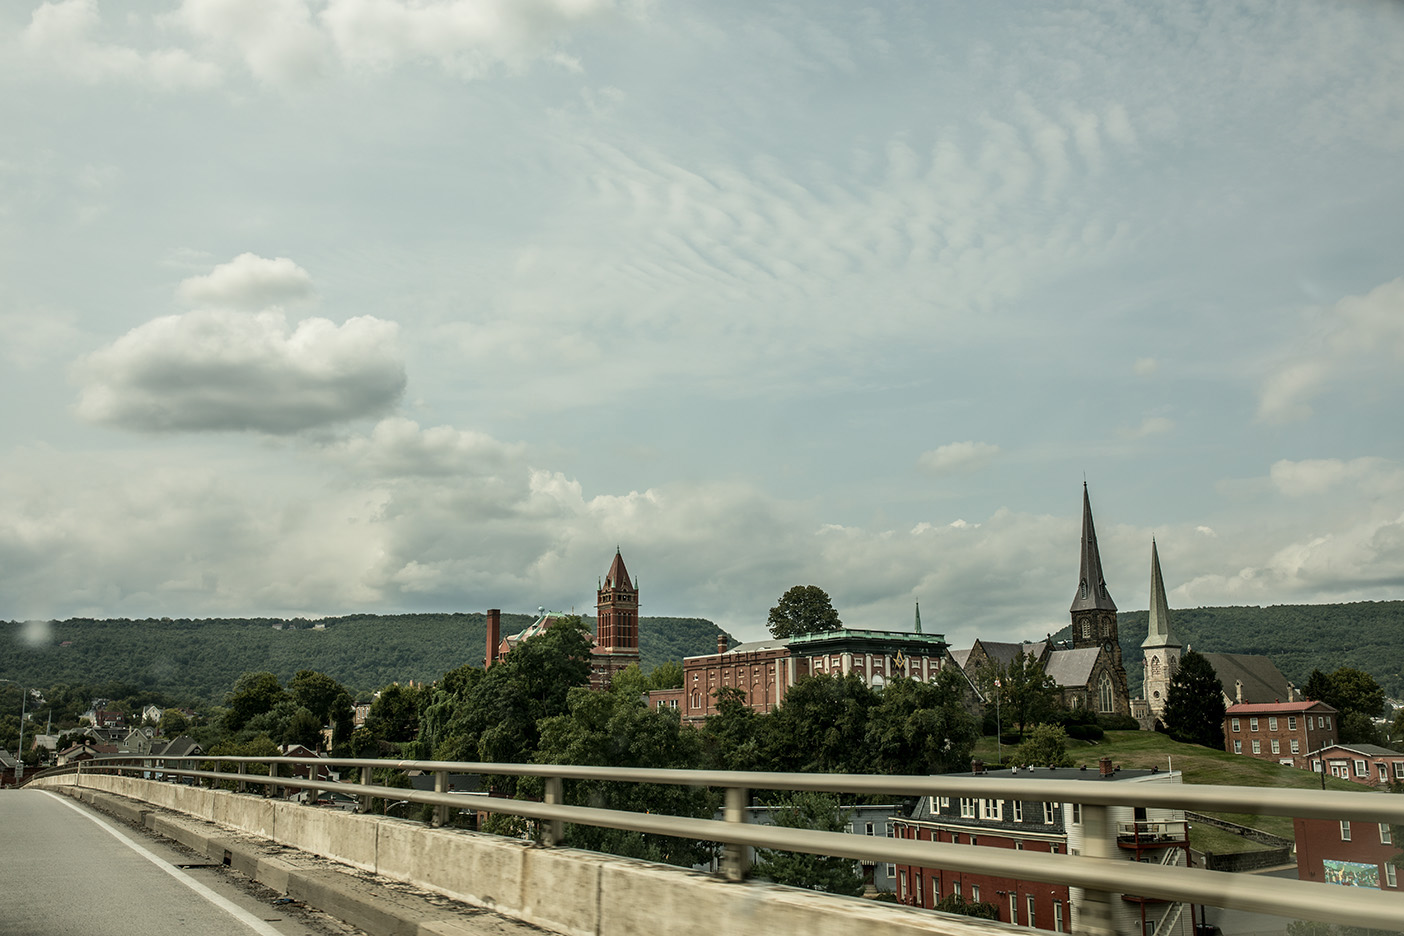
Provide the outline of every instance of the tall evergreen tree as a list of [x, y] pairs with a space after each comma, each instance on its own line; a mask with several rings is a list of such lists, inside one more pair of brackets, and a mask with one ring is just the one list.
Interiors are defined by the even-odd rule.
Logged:
[[1213, 668], [1201, 654], [1191, 650], [1182, 655], [1179, 667], [1170, 683], [1164, 719], [1164, 724], [1168, 733], [1177, 740], [1218, 749], [1223, 749], [1223, 722], [1226, 709], [1219, 680]]

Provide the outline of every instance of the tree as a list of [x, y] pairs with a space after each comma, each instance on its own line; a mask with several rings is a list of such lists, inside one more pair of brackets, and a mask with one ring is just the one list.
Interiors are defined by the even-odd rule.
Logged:
[[893, 774], [934, 774], [966, 769], [979, 734], [976, 722], [964, 705], [965, 681], [955, 669], [947, 669], [938, 674], [935, 682], [930, 684], [907, 678], [897, 678], [888, 684], [868, 713], [863, 746], [868, 752], [872, 771]]
[[1384, 740], [1379, 729], [1369, 717], [1360, 711], [1348, 711], [1338, 717], [1339, 737], [1340, 742], [1346, 744], [1370, 744], [1381, 745]]
[[787, 638], [805, 634], [837, 630], [842, 624], [825, 590], [813, 585], [796, 585], [786, 591], [769, 613], [768, 628], [775, 638]]
[[1041, 662], [1031, 654], [1021, 652], [1005, 667], [995, 660], [991, 660], [978, 671], [977, 678], [982, 693], [988, 701], [987, 708], [998, 698], [1000, 721], [1005, 725], [1017, 725], [1021, 740], [1028, 726], [1046, 721], [1058, 704], [1059, 692], [1056, 682], [1046, 674]]
[[877, 696], [862, 678], [851, 674], [847, 676], [822, 675], [801, 677], [787, 690], [783, 703], [765, 719], [766, 757], [774, 771], [865, 773], [875, 770], [860, 741], [866, 734], [870, 709], [877, 703]]
[[960, 895], [952, 893], [943, 898], [935, 904], [934, 909], [943, 912], [951, 913], [992, 920], [998, 920], [998, 908], [991, 902], [967, 900]]
[[705, 769], [726, 770], [763, 770], [769, 767], [765, 757], [762, 731], [765, 721], [747, 704], [745, 690], [730, 686], [722, 686], [716, 692], [717, 712], [707, 717], [700, 732], [703, 758], [701, 766]]
[[1369, 718], [1380, 716], [1384, 709], [1385, 698], [1384, 691], [1370, 674], [1352, 667], [1342, 666], [1332, 672], [1328, 677], [1334, 700], [1329, 702], [1344, 715], [1355, 711]]
[[226, 700], [225, 726], [231, 731], [237, 732], [253, 717], [266, 713], [288, 698], [276, 675], [270, 672], [248, 672], [240, 676]]
[[395, 683], [383, 688], [373, 703], [367, 716], [365, 727], [377, 737], [394, 742], [413, 741], [417, 735], [419, 728], [419, 707], [422, 693], [420, 689]]
[[1218, 749], [1223, 749], [1223, 722], [1226, 708], [1223, 700], [1221, 684], [1211, 664], [1198, 652], [1190, 650], [1181, 657], [1180, 664], [1170, 683], [1166, 704], [1164, 722], [1167, 732], [1177, 740]]
[[1041, 724], [1033, 727], [1029, 737], [1020, 744], [1010, 756], [1010, 762], [1015, 765], [1025, 765], [1058, 767], [1071, 765], [1071, 760], [1066, 753], [1067, 734], [1061, 726]]
[[295, 674], [288, 686], [288, 691], [299, 706], [307, 709], [324, 725], [332, 725], [334, 742], [348, 737], [353, 727], [354, 713], [353, 701], [349, 692], [342, 684], [326, 674], [311, 670], [301, 670]]
[[177, 709], [172, 707], [164, 710], [158, 725], [158, 731], [161, 737], [176, 738], [185, 733], [190, 728], [190, 723], [184, 714]]
[[[850, 859], [805, 853], [758, 849], [754, 870], [755, 875], [779, 884], [850, 896], [861, 896], [864, 884], [863, 876], [856, 862]], [[838, 832], [846, 831], [848, 814], [841, 809], [837, 796], [833, 794], [807, 791], [794, 793], [781, 800], [772, 815], [775, 825], [790, 828]]]

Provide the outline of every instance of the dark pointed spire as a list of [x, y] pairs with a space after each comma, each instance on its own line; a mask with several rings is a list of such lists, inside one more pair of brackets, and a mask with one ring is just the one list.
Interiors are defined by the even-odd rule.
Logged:
[[915, 633], [920, 634], [922, 633], [922, 629], [919, 606], [919, 600], [917, 600], [915, 607]]
[[634, 587], [631, 583], [620, 552], [617, 546], [615, 557], [605, 579], [604, 588], [617, 588], [632, 591]]
[[1142, 645], [1146, 648], [1159, 647], [1180, 647], [1173, 640], [1170, 634], [1170, 615], [1158, 555], [1156, 543], [1153, 537], [1151, 572], [1151, 589], [1148, 619], [1148, 635]]
[[1100, 560], [1087, 486], [1084, 481], [1084, 504], [1081, 545], [1081, 563], [1078, 587], [1070, 611], [1095, 610], [1117, 611], [1116, 606], [1106, 587]]

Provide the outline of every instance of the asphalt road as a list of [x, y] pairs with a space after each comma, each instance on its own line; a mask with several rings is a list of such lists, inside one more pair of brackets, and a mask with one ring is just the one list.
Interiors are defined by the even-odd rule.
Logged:
[[[228, 870], [198, 859], [61, 796], [37, 790], [0, 791], [0, 936], [226, 936], [316, 936], [354, 932], [334, 922], [260, 900]], [[180, 868], [184, 863], [203, 867]]]

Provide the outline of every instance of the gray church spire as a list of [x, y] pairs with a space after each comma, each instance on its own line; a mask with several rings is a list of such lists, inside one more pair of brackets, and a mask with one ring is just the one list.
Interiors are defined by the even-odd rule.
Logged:
[[922, 633], [922, 629], [919, 606], [919, 600], [916, 600], [915, 611], [915, 633], [920, 634]]
[[1071, 612], [1091, 610], [1117, 611], [1116, 606], [1105, 585], [1086, 482], [1084, 482], [1084, 504], [1081, 549], [1081, 564], [1078, 590], [1070, 609]]
[[1178, 643], [1174, 642], [1170, 634], [1170, 615], [1158, 555], [1157, 547], [1153, 537], [1151, 569], [1151, 588], [1148, 621], [1148, 635], [1142, 645], [1143, 648], [1159, 647], [1180, 647]]

